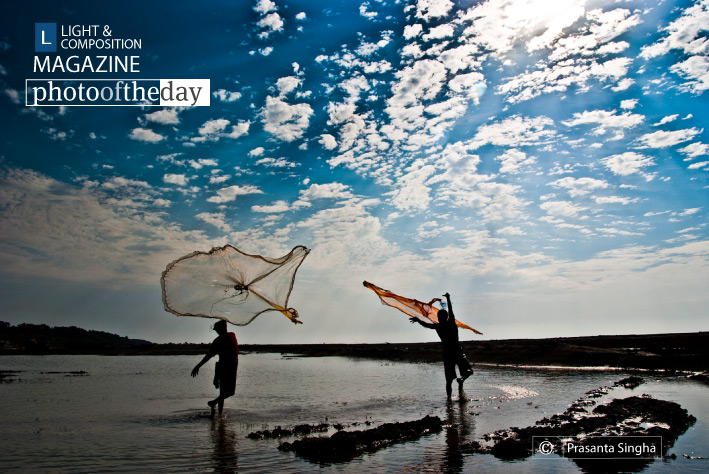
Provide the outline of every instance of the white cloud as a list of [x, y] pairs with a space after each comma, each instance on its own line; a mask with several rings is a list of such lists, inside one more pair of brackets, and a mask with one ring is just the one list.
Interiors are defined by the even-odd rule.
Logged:
[[421, 38], [425, 41], [437, 40], [448, 38], [454, 36], [455, 32], [452, 25], [448, 24], [444, 24], [431, 28], [428, 33], [424, 34]]
[[655, 165], [653, 158], [634, 152], [625, 152], [625, 153], [613, 155], [603, 158], [601, 161], [605, 166], [615, 174], [623, 176], [627, 176], [633, 174], [638, 173], [644, 168]]
[[709, 155], [709, 145], [700, 142], [696, 142], [679, 149], [678, 151], [686, 155], [687, 157], [685, 161], [693, 159], [699, 156]]
[[361, 285], [363, 269], [371, 269], [373, 264], [380, 268], [383, 261], [398, 253], [398, 248], [381, 236], [382, 225], [379, 219], [371, 215], [366, 208], [369, 203], [348, 201], [339, 206], [319, 211], [296, 225], [298, 229], [309, 231], [313, 236], [311, 241], [313, 250], [309, 258], [313, 258], [308, 265], [317, 271], [333, 269], [341, 273], [341, 268], [348, 268], [349, 273], [358, 277], [351, 279]]
[[219, 203], [219, 204], [234, 201], [239, 196], [251, 194], [264, 194], [257, 186], [249, 185], [242, 186], [236, 185], [232, 185], [234, 186], [225, 187], [218, 190], [216, 196], [213, 196], [207, 199], [208, 202]]
[[540, 205], [541, 209], [546, 211], [550, 215], [560, 217], [575, 217], [581, 212], [587, 209], [586, 207], [579, 206], [567, 201], [547, 201]]
[[[457, 142], [446, 147], [437, 160], [438, 166], [445, 170], [442, 174], [429, 179], [430, 184], [436, 184], [436, 200], [445, 203], [449, 206], [474, 209], [484, 221], [494, 221], [508, 219], [520, 219], [524, 218], [522, 211], [529, 203], [520, 198], [522, 187], [510, 184], [493, 182], [493, 176], [478, 174], [477, 167], [481, 161], [479, 156], [471, 153], [475, 146], [469, 143]], [[428, 188], [423, 188], [422, 192], [430, 192]]]
[[264, 130], [279, 139], [285, 141], [290, 142], [302, 137], [309, 125], [309, 118], [313, 114], [313, 110], [307, 103], [289, 104], [276, 97], [268, 96], [266, 100], [266, 104], [262, 112], [262, 121], [264, 125]]
[[173, 184], [181, 186], [187, 185], [189, 179], [186, 175], [182, 174], [164, 174], [163, 178], [163, 182], [169, 184]]
[[416, 17], [428, 21], [446, 16], [455, 5], [449, 0], [418, 0], [416, 7]]
[[364, 3], [360, 5], [359, 10], [360, 15], [370, 20], [375, 18], [378, 16], [378, 12], [374, 12], [367, 10], [370, 6], [369, 2], [364, 2]]
[[391, 41], [391, 37], [393, 33], [391, 30], [386, 30], [381, 33], [381, 39], [375, 43], [367, 42], [362, 39], [362, 41], [355, 51], [357, 55], [367, 57], [365, 56], [370, 56], [379, 50], [387, 46]]
[[251, 211], [262, 213], [269, 213], [273, 214], [278, 213], [282, 213], [290, 210], [290, 207], [287, 202], [281, 200], [275, 202], [271, 205], [255, 205], [251, 207]]
[[486, 90], [487, 86], [483, 75], [474, 71], [473, 73], [463, 74], [457, 75], [448, 82], [448, 86], [452, 91], [460, 93], [468, 99], [473, 100], [474, 104], [478, 104], [480, 98]]
[[637, 202], [638, 200], [637, 198], [631, 199], [631, 198], [616, 196], [597, 196], [593, 198], [597, 204], [619, 204], [626, 205]]
[[423, 210], [427, 208], [431, 200], [430, 191], [430, 187], [427, 183], [428, 179], [435, 173], [435, 168], [430, 165], [421, 166], [419, 162], [407, 170], [404, 175], [397, 179], [396, 188], [389, 202], [398, 209], [404, 211], [419, 210]]
[[254, 11], [262, 15], [266, 14], [270, 12], [275, 11], [278, 9], [277, 5], [271, 0], [258, 0], [256, 4], [253, 8]]
[[326, 149], [331, 150], [337, 147], [337, 142], [334, 136], [333, 136], [329, 134], [323, 134], [319, 137], [321, 138], [317, 141]]
[[499, 94], [506, 95], [506, 100], [513, 104], [532, 99], [541, 95], [556, 92], [566, 92], [570, 86], [577, 88], [582, 92], [589, 90], [591, 81], [596, 80], [604, 82], [611, 82], [620, 80], [627, 72], [632, 60], [628, 58], [616, 58], [601, 63], [591, 60], [584, 64], [573, 65], [569, 63], [558, 63], [551, 65], [540, 64], [540, 69], [520, 74], [499, 85], [496, 89]]
[[260, 39], [265, 39], [275, 32], [279, 32], [283, 30], [284, 22], [280, 15], [277, 13], [273, 12], [265, 15], [257, 21], [257, 26], [265, 30], [258, 35]]
[[163, 109], [144, 115], [145, 120], [162, 124], [180, 124], [180, 119], [177, 113], [179, 113], [177, 108], [163, 108]]
[[8, 97], [13, 104], [18, 105], [21, 103], [20, 96], [19, 92], [17, 90], [10, 88], [4, 88], [2, 92]]
[[[197, 248], [209, 248], [214, 244], [200, 231], [183, 231], [174, 222], [166, 221], [163, 208], [152, 213], [147, 205], [163, 207], [170, 201], [154, 199], [152, 194], [142, 197], [134, 193], [147, 191], [144, 186], [136, 185], [134, 180], [126, 179], [120, 189], [94, 186], [88, 183], [83, 187], [72, 186], [30, 170], [7, 168], [0, 170], [0, 206], [3, 210], [4, 225], [0, 226], [0, 265], [13, 275], [40, 275], [44, 278], [54, 278], [63, 282], [88, 282], [113, 288], [155, 283], [155, 269]], [[121, 188], [126, 193], [124, 199], [117, 199], [116, 194]], [[112, 182], [117, 186], [121, 181], [117, 179]]]
[[519, 173], [522, 167], [531, 165], [536, 162], [536, 158], [532, 156], [527, 156], [527, 154], [517, 149], [510, 149], [495, 158], [495, 160], [501, 161], [500, 173], [507, 173], [514, 174]]
[[619, 92], [627, 90], [634, 84], [635, 84], [635, 80], [634, 80], [630, 78], [624, 78], [619, 80], [616, 84], [616, 85], [611, 88], [614, 92]]
[[691, 140], [701, 132], [695, 128], [687, 129], [672, 131], [658, 131], [641, 136], [638, 141], [643, 148], [664, 148], [676, 145], [683, 142]]
[[503, 228], [502, 228], [497, 231], [498, 234], [506, 235], [515, 236], [527, 235], [527, 233], [519, 227], [515, 226], [507, 226]]
[[[498, 57], [507, 56], [521, 44], [525, 44], [528, 52], [547, 48], [552, 52], [547, 59], [538, 61], [533, 68], [506, 80], [496, 88], [497, 93], [505, 95], [508, 102], [517, 103], [548, 93], [567, 91], [571, 86], [582, 92], [589, 90], [593, 80], [615, 84], [616, 90], [626, 90], [633, 82], [624, 77], [632, 60], [628, 58], [605, 58], [619, 53], [627, 47], [627, 43], [621, 42], [613, 43], [612, 40], [640, 22], [640, 15], [621, 8], [610, 11], [592, 10], [584, 15], [584, 0], [569, 2], [550, 8], [545, 0], [527, 1], [486, 2], [469, 10], [463, 18], [474, 21], [465, 31], [470, 40], [493, 52]], [[577, 34], [566, 31], [578, 22], [581, 26]]]
[[446, 49], [439, 54], [437, 54], [438, 58], [451, 73], [456, 73], [460, 71], [471, 70], [476, 73], [482, 66], [482, 62], [485, 57], [480, 48], [476, 44], [466, 43], [452, 48]]
[[709, 161], [705, 161], [701, 162], [697, 162], [692, 164], [688, 166], [688, 169], [694, 169], [709, 168]]
[[552, 9], [545, 0], [533, 0], [531, 1], [515, 1], [485, 2], [477, 5], [465, 12], [464, 19], [473, 21], [464, 34], [474, 41], [479, 43], [499, 57], [511, 51], [517, 43], [527, 42], [527, 47], [530, 51], [543, 47], [548, 47], [552, 41], [560, 35], [564, 28], [568, 27], [584, 15], [583, 0], [572, 0], [556, 5]]
[[608, 187], [608, 183], [604, 181], [587, 177], [577, 178], [565, 177], [550, 183], [553, 186], [566, 189], [571, 197], [575, 197], [588, 194], [598, 189], [604, 189]]
[[679, 214], [681, 216], [688, 216], [696, 214], [701, 211], [702, 208], [690, 208], [686, 209]]
[[233, 139], [235, 139], [247, 134], [249, 130], [250, 126], [250, 121], [240, 121], [236, 125], [232, 125], [232, 130], [228, 133], [223, 136]]
[[293, 168], [298, 166], [298, 163], [291, 162], [286, 159], [281, 157], [277, 159], [268, 157], [257, 160], [255, 163], [257, 165], [263, 165], [268, 167], [277, 168]]
[[603, 228], [597, 228], [596, 231], [603, 233], [614, 235], [631, 236], [642, 236], [643, 234], [641, 233], [628, 231], [616, 228], [610, 227]]
[[573, 127], [586, 124], [595, 124], [599, 125], [594, 130], [594, 134], [598, 135], [602, 135], [606, 133], [608, 129], [626, 129], [633, 128], [643, 123], [645, 116], [638, 114], [633, 114], [628, 112], [617, 114], [615, 110], [609, 111], [597, 110], [585, 111], [581, 113], [574, 113], [572, 120], [563, 121], [562, 123], [569, 127]]
[[200, 135], [215, 135], [223, 131], [230, 122], [225, 119], [214, 119], [206, 122], [200, 127], [198, 131]]
[[[42, 130], [42, 132], [48, 135], [50, 139], [54, 140], [63, 141], [69, 138], [73, 135], [73, 129], [68, 132], [58, 130], [52, 127]], [[145, 141], [150, 141], [149, 139]]]
[[542, 116], [534, 118], [523, 117], [516, 115], [492, 124], [480, 126], [472, 142], [476, 148], [489, 144], [500, 146], [523, 146], [542, 145], [549, 142], [556, 136], [556, 132], [552, 127], [554, 123], [550, 118]]
[[210, 184], [220, 184], [230, 179], [230, 177], [226, 175], [221, 175], [223, 176], [214, 176], [210, 177], [210, 181], [209, 179]]
[[672, 115], [666, 116], [664, 117], [659, 121], [653, 124], [653, 126], [659, 126], [663, 125], [667, 123], [670, 123], [676, 120], [679, 116], [679, 114], [674, 114]]
[[225, 232], [231, 232], [231, 226], [226, 223], [224, 213], [199, 213], [195, 217]]
[[699, 0], [693, 5], [683, 11], [679, 17], [662, 30], [667, 33], [661, 40], [651, 45], [644, 46], [641, 51], [640, 58], [649, 59], [666, 54], [673, 50], [678, 50], [690, 57], [683, 61], [672, 66], [671, 70], [686, 78], [688, 82], [684, 85], [690, 91], [698, 94], [709, 88], [709, 60], [707, 56], [707, 45], [706, 32], [709, 21], [709, 2], [705, 0]]
[[700, 94], [709, 88], [709, 57], [696, 55], [691, 57], [684, 61], [673, 65], [670, 70], [689, 80], [681, 89], [690, 91], [696, 94]]
[[627, 99], [621, 101], [620, 106], [623, 109], [631, 110], [635, 108], [637, 105], [639, 101], [636, 99]]
[[200, 169], [204, 167], [205, 166], [218, 166], [218, 162], [216, 160], [212, 159], [200, 159], [196, 160], [190, 160], [189, 163], [192, 168], [196, 169]]
[[113, 190], [123, 188], [149, 188], [151, 187], [147, 182], [125, 178], [120, 176], [118, 177], [113, 177], [101, 184], [101, 188]]
[[[191, 138], [191, 141], [197, 143], [210, 141], [213, 142], [220, 140], [222, 138], [228, 138], [235, 139], [247, 134], [250, 127], [250, 122], [246, 121], [241, 121], [236, 125], [232, 125], [228, 119], [215, 119], [205, 122], [198, 130], [199, 136]], [[231, 125], [231, 129], [229, 132], [228, 127]]]
[[228, 91], [224, 89], [218, 89], [212, 93], [213, 97], [217, 98], [222, 102], [228, 102], [226, 103], [234, 102], [242, 96], [241, 92], [233, 91]]
[[408, 40], [409, 39], [413, 38], [421, 34], [422, 30], [422, 25], [417, 23], [417, 24], [410, 25], [406, 25], [404, 28], [403, 37]]
[[156, 133], [149, 129], [141, 128], [134, 128], [128, 136], [133, 140], [140, 141], [148, 143], [157, 143], [167, 138], [157, 133]]
[[417, 104], [421, 100], [429, 100], [434, 99], [441, 90], [446, 81], [446, 73], [444, 65], [437, 60], [425, 59], [416, 62], [411, 66], [405, 68], [395, 74], [398, 80], [392, 87], [392, 96], [388, 102], [390, 107], [403, 107]]
[[316, 199], [333, 199], [344, 200], [353, 198], [350, 187], [344, 184], [336, 182], [331, 183], [321, 184], [313, 183], [306, 189], [301, 191], [299, 198], [304, 201], [310, 201]]
[[301, 83], [301, 79], [294, 76], [288, 76], [277, 79], [276, 86], [279, 92], [279, 97], [283, 97], [293, 91], [299, 87]]

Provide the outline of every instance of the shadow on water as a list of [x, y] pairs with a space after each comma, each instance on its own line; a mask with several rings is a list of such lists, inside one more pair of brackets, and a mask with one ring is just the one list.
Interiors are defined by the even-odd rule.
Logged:
[[225, 417], [218, 417], [212, 420], [210, 427], [210, 434], [213, 446], [212, 457], [213, 472], [221, 474], [234, 474], [238, 472], [237, 435], [235, 431], [227, 422]]

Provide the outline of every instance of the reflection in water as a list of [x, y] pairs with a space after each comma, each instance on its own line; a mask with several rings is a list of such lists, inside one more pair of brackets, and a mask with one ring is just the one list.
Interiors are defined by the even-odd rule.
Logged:
[[454, 401], [449, 400], [446, 407], [447, 415], [446, 423], [448, 426], [445, 433], [446, 445], [446, 453], [443, 461], [442, 472], [449, 474], [458, 474], [462, 472], [464, 463], [460, 445], [471, 441], [467, 438], [474, 432], [474, 422], [472, 414], [468, 412], [468, 399], [461, 388], [458, 400]]
[[225, 417], [221, 416], [212, 420], [211, 427], [211, 435], [213, 443], [213, 447], [212, 460], [215, 473], [224, 474], [235, 474], [238, 472], [237, 465], [237, 448], [236, 450], [237, 438], [236, 433], [228, 424]]

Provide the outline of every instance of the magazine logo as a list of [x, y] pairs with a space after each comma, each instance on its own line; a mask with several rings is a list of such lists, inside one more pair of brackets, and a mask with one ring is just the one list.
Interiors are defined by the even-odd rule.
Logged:
[[35, 52], [57, 52], [57, 23], [35, 23]]
[[[138, 37], [123, 37], [109, 24], [79, 24], [35, 23], [35, 50], [32, 73], [45, 77], [25, 79], [25, 105], [30, 107], [53, 106], [160, 106], [183, 107], [210, 106], [210, 79], [145, 79], [141, 77], [141, 56], [137, 54], [126, 54], [126, 50], [139, 53], [142, 48], [142, 39]], [[105, 74], [109, 74], [115, 78], [106, 78]]]
[[210, 105], [210, 79], [26, 79], [26, 106], [176, 106], [189, 107]]

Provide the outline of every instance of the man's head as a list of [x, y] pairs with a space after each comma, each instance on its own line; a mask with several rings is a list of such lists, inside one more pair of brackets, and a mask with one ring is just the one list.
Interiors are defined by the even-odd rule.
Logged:
[[222, 320], [218, 320], [214, 325], [213, 328], [218, 334], [225, 334], [227, 331], [227, 325], [226, 321]]
[[448, 312], [444, 309], [440, 309], [437, 314], [439, 323], [443, 323], [447, 322], [448, 318]]

